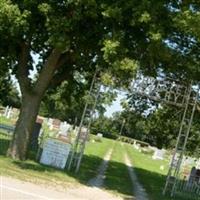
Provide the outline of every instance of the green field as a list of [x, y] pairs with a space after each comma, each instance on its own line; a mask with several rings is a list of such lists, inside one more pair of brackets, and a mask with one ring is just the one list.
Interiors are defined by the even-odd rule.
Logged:
[[126, 199], [130, 198], [133, 194], [132, 191], [133, 191], [132, 187], [133, 188], [131, 180], [128, 173], [127, 167], [124, 163], [124, 149], [120, 144], [119, 142], [116, 142], [114, 148], [113, 152], [107, 171], [106, 170], [105, 188], [123, 196]]
[[[125, 147], [134, 167], [139, 180], [146, 190], [149, 196], [150, 200], [168, 200], [172, 199], [177, 200], [184, 200], [195, 199], [190, 196], [190, 195], [182, 193], [181, 196], [176, 197], [172, 198], [163, 196], [162, 193], [163, 188], [166, 180], [166, 176], [168, 169], [168, 165], [169, 161], [167, 160], [161, 161], [163, 160], [152, 160], [151, 155], [147, 155], [139, 152], [132, 147], [131, 145], [125, 144]], [[160, 170], [160, 166], [164, 166], [164, 170]]]
[[[139, 180], [146, 190], [150, 200], [170, 200], [171, 198], [162, 196], [162, 189], [164, 185], [168, 168], [168, 160], [160, 161], [156, 161], [152, 160], [151, 155], [145, 154], [137, 151], [131, 145], [125, 144], [122, 147], [121, 142], [103, 138], [102, 142], [95, 142], [92, 140], [88, 142], [82, 164], [79, 173], [76, 174], [72, 172], [59, 170], [54, 168], [39, 164], [39, 163], [33, 160], [28, 160], [23, 162], [10, 159], [5, 157], [5, 154], [9, 144], [9, 138], [7, 135], [0, 133], [0, 173], [6, 176], [10, 176], [21, 179], [37, 183], [61, 186], [71, 186], [79, 184], [86, 184], [89, 180], [97, 175], [97, 168], [101, 163], [106, 152], [114, 145], [114, 149], [105, 176], [106, 174], [104, 189], [128, 199], [132, 196], [133, 188], [126, 165], [124, 163], [124, 154], [127, 152], [132, 162]], [[173, 200], [185, 200], [189, 198], [179, 198], [177, 197]], [[161, 165], [164, 166], [164, 170], [159, 169]]]
[[5, 118], [7, 117], [1, 116], [0, 117], [0, 123], [3, 124], [10, 125], [14, 125], [15, 121], [13, 121], [9, 119]]
[[[55, 183], [57, 185], [82, 183], [86, 184], [88, 180], [96, 175], [96, 169], [100, 164], [102, 162], [102, 158], [113, 142], [107, 139], [103, 139], [102, 142], [89, 142], [85, 151], [85, 154], [83, 158], [83, 162], [80, 170], [78, 174], [66, 171], [59, 170], [54, 168], [39, 164], [35, 161], [31, 160], [27, 160], [23, 162], [19, 161], [14, 161], [6, 157], [5, 156], [9, 143], [9, 137], [1, 133], [0, 136], [0, 173], [7, 176], [11, 176], [17, 178], [34, 182], [39, 182], [49, 184]], [[98, 150], [97, 148], [98, 145]]]

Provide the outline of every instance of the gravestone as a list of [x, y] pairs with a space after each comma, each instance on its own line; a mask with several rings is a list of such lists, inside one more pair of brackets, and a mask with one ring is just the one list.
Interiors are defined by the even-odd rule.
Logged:
[[44, 142], [42, 154], [40, 159], [40, 163], [58, 168], [63, 169], [65, 168], [69, 154], [71, 148], [71, 144], [63, 142], [57, 139], [49, 138]]
[[9, 107], [7, 113], [6, 118], [10, 119], [12, 114], [12, 107]]
[[198, 160], [197, 160], [196, 164], [196, 168], [199, 169], [200, 169], [200, 159]]
[[72, 142], [71, 139], [71, 134], [70, 129], [71, 125], [67, 124], [67, 122], [62, 122], [60, 125], [60, 129], [58, 134], [58, 138], [64, 142], [70, 143]]
[[51, 130], [51, 128], [53, 123], [53, 119], [52, 118], [48, 118], [47, 123], [47, 124]]
[[60, 125], [59, 135], [60, 134], [66, 136], [67, 136], [69, 131], [70, 131], [70, 128], [71, 126], [65, 122], [62, 122]]
[[80, 142], [81, 140], [84, 141], [88, 135], [88, 131], [87, 128], [83, 127], [82, 126], [80, 133]]
[[163, 150], [157, 149], [154, 153], [152, 157], [154, 160], [158, 160], [156, 159], [163, 160], [164, 159], [165, 151], [166, 150], [161, 149]]
[[7, 117], [9, 108], [9, 106], [6, 106], [4, 114], [5, 117]]
[[97, 133], [96, 138], [95, 136], [95, 141], [100, 142], [102, 141], [103, 135], [102, 133]]
[[97, 137], [102, 138], [103, 136], [103, 134], [102, 133], [99, 133], [98, 132]]
[[47, 123], [49, 127], [50, 130], [53, 130], [53, 120], [54, 119], [50, 118], [48, 119], [48, 123]]
[[139, 148], [141, 148], [140, 144], [135, 143], [134, 145], [133, 143], [133, 146], [136, 150], [141, 151], [141, 149]]
[[182, 165], [185, 166], [190, 167], [191, 169], [191, 167], [196, 165], [198, 163], [196, 163], [194, 158], [188, 156], [184, 156], [183, 158]]
[[12, 118], [16, 120], [17, 120], [17, 119], [19, 115], [19, 109], [15, 108], [13, 108], [12, 111]]
[[195, 166], [195, 161], [196, 159], [188, 156], [187, 159], [187, 164], [191, 166]]
[[52, 126], [53, 124], [53, 129], [55, 130], [59, 130], [60, 129], [61, 121], [58, 119], [53, 119]]

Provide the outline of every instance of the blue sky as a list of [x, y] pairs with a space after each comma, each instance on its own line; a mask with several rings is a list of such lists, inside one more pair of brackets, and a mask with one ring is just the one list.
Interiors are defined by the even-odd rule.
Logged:
[[105, 114], [107, 117], [111, 117], [113, 113], [118, 111], [122, 111], [122, 107], [121, 107], [120, 102], [125, 96], [126, 95], [122, 93], [122, 92], [120, 92], [117, 97], [115, 101], [113, 102], [111, 106], [109, 106], [106, 108], [107, 110]]

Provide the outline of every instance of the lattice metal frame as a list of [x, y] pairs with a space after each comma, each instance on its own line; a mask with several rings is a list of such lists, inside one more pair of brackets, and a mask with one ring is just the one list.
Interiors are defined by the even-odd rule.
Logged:
[[176, 191], [176, 187], [178, 179], [179, 179], [180, 171], [184, 153], [186, 149], [186, 146], [190, 131], [193, 119], [194, 114], [196, 109], [199, 96], [199, 85], [194, 89], [192, 82], [188, 85], [181, 84], [176, 81], [172, 79], [166, 79], [162, 78], [156, 79], [152, 77], [146, 77], [138, 75], [135, 80], [132, 86], [131, 90], [135, 93], [139, 95], [144, 96], [154, 101], [158, 101], [166, 104], [176, 106], [184, 109], [182, 120], [180, 126], [179, 133], [177, 139], [176, 146], [171, 161], [165, 185], [163, 191], [163, 196], [169, 191], [172, 197]]
[[[70, 157], [70, 160], [68, 166], [68, 170], [71, 170], [73, 166], [75, 169], [76, 174], [79, 170], [83, 155], [85, 148], [86, 142], [88, 138], [89, 130], [91, 125], [97, 102], [98, 98], [100, 93], [101, 85], [97, 83], [98, 79], [97, 76], [98, 70], [96, 70], [91, 83], [89, 93], [88, 95], [95, 100], [93, 104], [91, 109], [89, 103], [90, 102], [86, 102], [82, 115], [78, 130], [77, 134], [72, 150]], [[85, 137], [81, 137], [81, 134], [85, 118], [87, 113], [89, 114], [89, 118], [90, 118], [89, 122], [86, 127], [86, 132], [84, 136]]]
[[185, 107], [186, 99], [187, 101], [187, 95], [188, 89], [187, 85], [183, 85], [170, 79], [156, 79], [152, 77], [148, 77], [138, 76], [134, 82], [131, 89], [133, 92], [146, 97], [154, 101], [158, 101], [166, 104], [173, 105], [179, 107]]

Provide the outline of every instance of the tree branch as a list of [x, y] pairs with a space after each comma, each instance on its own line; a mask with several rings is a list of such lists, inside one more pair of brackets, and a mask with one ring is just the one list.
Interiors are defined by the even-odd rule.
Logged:
[[72, 73], [71, 72], [73, 71], [69, 70], [66, 70], [64, 73], [55, 75], [52, 80], [50, 84], [54, 87], [56, 87], [60, 85], [63, 81], [69, 79], [71, 77]]
[[52, 85], [50, 86], [56, 87], [60, 85], [63, 81], [68, 79], [72, 76], [73, 62], [72, 56], [69, 52], [69, 54], [65, 53], [66, 54], [62, 54], [58, 62], [57, 67], [57, 68], [61, 67], [65, 67], [66, 64], [67, 69], [66, 69], [62, 71], [57, 74], [55, 74], [50, 83]]
[[22, 95], [24, 95], [27, 90], [28, 92], [30, 85], [30, 81], [28, 77], [28, 67], [29, 51], [29, 46], [24, 40], [21, 44], [20, 49], [21, 50], [19, 54], [18, 65], [17, 72], [16, 76], [19, 82], [20, 87]]
[[54, 75], [55, 71], [56, 70], [58, 66], [58, 62], [61, 55], [61, 51], [57, 49], [53, 49], [46, 62], [45, 63], [43, 68], [40, 73], [39, 77], [34, 88], [34, 93], [35, 91], [38, 95], [42, 95], [44, 93], [48, 86], [51, 80]]

